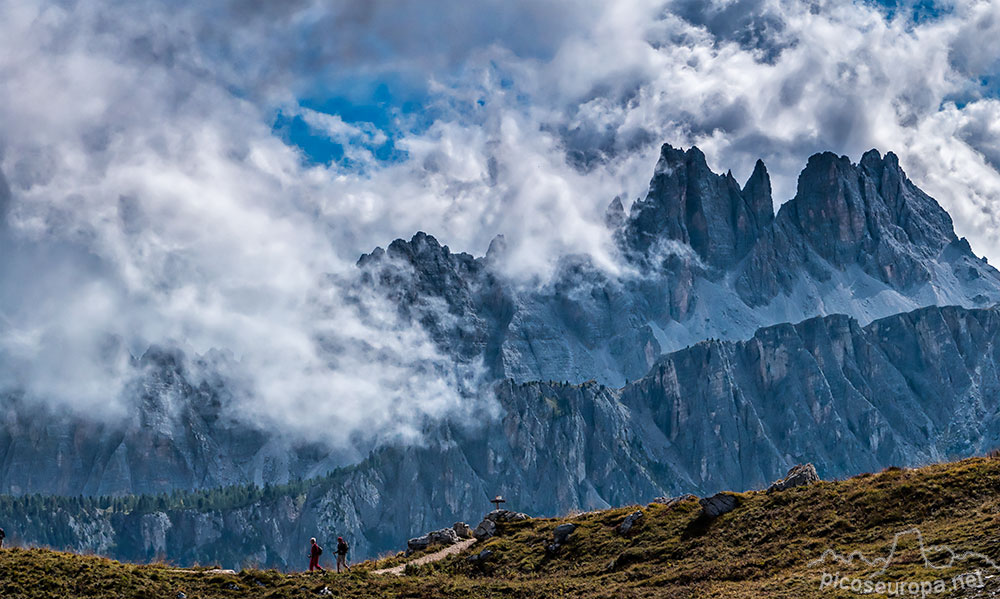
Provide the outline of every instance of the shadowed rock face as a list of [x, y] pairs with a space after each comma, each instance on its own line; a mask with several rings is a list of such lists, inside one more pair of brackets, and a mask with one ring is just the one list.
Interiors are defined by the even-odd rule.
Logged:
[[[826, 153], [813, 155], [799, 178], [797, 196], [783, 206], [778, 215], [778, 225], [783, 235], [770, 236], [757, 250], [773, 258], [788, 250], [798, 263], [807, 260], [801, 250], [811, 251], [837, 269], [857, 265], [867, 274], [895, 289], [904, 291], [936, 280], [934, 265], [946, 247], [960, 242], [953, 230], [951, 218], [938, 204], [909, 181], [899, 166], [897, 157], [890, 152], [883, 158], [874, 149], [864, 155], [860, 164], [852, 164], [847, 157]], [[748, 276], [767, 276], [751, 270]], [[779, 248], [766, 247], [775, 243]]]
[[635, 203], [624, 229], [625, 246], [630, 253], [642, 255], [664, 240], [673, 240], [691, 246], [704, 263], [717, 268], [728, 268], [744, 256], [773, 219], [773, 211], [769, 178], [762, 163], [758, 161], [753, 174], [742, 191], [730, 173], [724, 176], [717, 175], [709, 169], [704, 155], [696, 146], [686, 152], [664, 145], [646, 198]]
[[746, 342], [707, 341], [662, 357], [646, 377], [617, 390], [591, 382], [581, 385], [499, 382], [493, 390], [504, 415], [495, 421], [439, 423], [427, 432], [428, 443], [417, 447], [379, 449], [361, 463], [314, 482], [299, 497], [275, 496], [229, 510], [170, 510], [133, 515], [83, 514], [58, 519], [51, 530], [1, 513], [9, 536], [34, 542], [107, 552], [125, 559], [146, 559], [162, 550], [174, 560], [240, 566], [251, 555], [263, 565], [298, 566], [303, 539], [347, 537], [355, 558], [403, 548], [407, 539], [456, 521], [479, 521], [494, 495], [500, 492], [514, 509], [536, 515], [549, 515], [647, 501], [657, 496], [693, 492], [706, 497], [721, 490], [763, 488], [796, 464], [811, 461], [824, 478], [840, 477], [893, 465], [910, 465], [969, 456], [1000, 444], [1000, 310], [932, 307], [875, 321], [864, 328], [846, 316], [830, 316], [763, 329]]

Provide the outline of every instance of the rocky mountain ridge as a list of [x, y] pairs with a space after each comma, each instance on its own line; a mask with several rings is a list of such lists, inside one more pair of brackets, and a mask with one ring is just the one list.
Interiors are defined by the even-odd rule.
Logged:
[[366, 282], [391, 297], [404, 317], [423, 325], [444, 352], [461, 361], [482, 360], [494, 378], [580, 382], [591, 379], [616, 386], [643, 376], [660, 355], [708, 338], [745, 339], [760, 327], [833, 313], [847, 314], [863, 322], [928, 305], [988, 306], [1000, 301], [1000, 273], [974, 254], [965, 238], [956, 237], [949, 214], [907, 178], [894, 155], [868, 151], [857, 164], [829, 152], [812, 156], [799, 178], [797, 194], [774, 215], [768, 173], [760, 161], [742, 189], [731, 175], [713, 174], [697, 147], [683, 151], [664, 145], [646, 196], [636, 201], [627, 215], [619, 198], [610, 204], [607, 220], [628, 274], [611, 276], [582, 255], [563, 258], [555, 278], [540, 288], [520, 285], [503, 277], [504, 242], [498, 237], [483, 258], [453, 252], [424, 232], [364, 255], [358, 262]]
[[813, 155], [800, 177], [797, 195], [774, 214], [767, 171], [761, 162], [742, 188], [731, 175], [712, 174], [701, 151], [663, 148], [648, 194], [626, 212], [620, 200], [612, 202], [606, 218], [628, 274], [612, 276], [579, 255], [563, 258], [556, 278], [541, 287], [518, 285], [503, 274], [504, 242], [497, 238], [483, 258], [454, 253], [423, 232], [360, 258], [358, 290], [380, 292], [394, 304], [402, 320], [419, 324], [457, 365], [486, 366], [479, 400], [496, 405], [495, 416], [425, 422], [422, 444], [333, 450], [288, 439], [264, 424], [240, 418], [231, 401], [240, 389], [176, 351], [155, 348], [134, 360], [141, 375], [131, 388], [132, 410], [121, 423], [97, 422], [69, 412], [48, 411], [14, 393], [0, 397], [0, 492], [9, 494], [104, 495], [155, 493], [243, 484], [277, 484], [334, 473], [292, 493], [272, 494], [241, 506], [86, 512], [9, 517], [26, 541], [85, 549], [137, 560], [163, 553], [178, 561], [230, 560], [249, 555], [265, 564], [290, 565], [298, 555], [299, 536], [348, 534], [362, 556], [400, 547], [405, 539], [459, 520], [478, 521], [487, 498], [501, 492], [520, 510], [540, 514], [608, 507], [662, 495], [763, 487], [796, 463], [813, 462], [824, 477], [972, 455], [998, 444], [996, 337], [1000, 327], [997, 308], [980, 308], [1000, 301], [1000, 275], [955, 235], [948, 213], [907, 179], [893, 154], [866, 153], [858, 165], [829, 153]]
[[316, 476], [363, 458], [346, 450], [334, 450], [324, 445], [298, 442], [243, 417], [233, 404], [234, 386], [226, 380], [199, 377], [191, 370], [198, 358], [190, 358], [178, 351], [154, 347], [134, 360], [134, 368], [142, 375], [130, 384], [128, 414], [125, 419], [93, 418], [28, 400], [17, 394], [0, 395], [0, 493], [17, 495], [34, 493], [93, 496], [168, 492], [177, 489], [196, 489], [251, 483], [259, 485], [284, 483], [297, 478]]
[[662, 357], [647, 376], [617, 390], [592, 381], [584, 384], [499, 382], [493, 390], [504, 415], [495, 421], [438, 423], [421, 446], [379, 448], [366, 460], [295, 489], [230, 508], [149, 509], [137, 513], [81, 512], [69, 506], [32, 519], [15, 513], [0, 514], [9, 534], [26, 541], [109, 554], [123, 559], [143, 560], [161, 553], [180, 563], [217, 561], [238, 567], [248, 555], [258, 564], [292, 567], [299, 562], [301, 538], [348, 536], [358, 557], [401, 548], [407, 539], [458, 521], [477, 522], [494, 494], [504, 494], [510, 507], [539, 516], [624, 505], [689, 492], [708, 495], [723, 489], [763, 489], [798, 463], [812, 462], [823, 478], [835, 478], [895, 465], [915, 465], [978, 454], [1000, 444], [1000, 409], [994, 400], [1000, 389], [1000, 308], [931, 307], [878, 320], [865, 326], [846, 316], [830, 316], [765, 328], [746, 341], [709, 340]]
[[[403, 322], [418, 323], [456, 364], [485, 365], [485, 380], [584, 382], [592, 379], [616, 388], [646, 375], [663, 354], [709, 339], [748, 339], [759, 327], [832, 313], [850, 314], [861, 323], [924, 305], [990, 305], [1000, 300], [1000, 275], [955, 235], [948, 213], [907, 179], [893, 154], [866, 153], [858, 165], [829, 153], [813, 155], [800, 177], [797, 195], [774, 214], [767, 170], [760, 161], [742, 188], [730, 174], [714, 175], [697, 147], [683, 151], [664, 145], [647, 193], [626, 212], [619, 199], [610, 205], [607, 218], [629, 275], [611, 276], [580, 256], [564, 258], [557, 277], [542, 287], [520, 285], [503, 276], [504, 240], [495, 239], [484, 258], [452, 252], [424, 232], [360, 257], [358, 289], [381, 292], [395, 305]], [[0, 395], [0, 492], [75, 494], [151, 493], [245, 483], [278, 483], [315, 476], [362, 459], [372, 447], [355, 447], [336, 451], [288, 439], [259, 422], [242, 421], [231, 405], [240, 388], [218, 377], [195, 376], [188, 367], [198, 359], [167, 348], [153, 348], [133, 361], [140, 376], [129, 391], [131, 412], [122, 422], [108, 422], [44, 408], [15, 394]]]

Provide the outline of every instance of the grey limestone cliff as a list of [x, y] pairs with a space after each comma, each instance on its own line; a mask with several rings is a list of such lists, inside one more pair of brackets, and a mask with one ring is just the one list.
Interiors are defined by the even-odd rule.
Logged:
[[47, 514], [51, 526], [36, 526], [23, 515], [0, 513], [12, 538], [104, 552], [126, 559], [143, 560], [162, 552], [181, 563], [221, 561], [227, 567], [251, 562], [282, 567], [301, 567], [302, 539], [349, 537], [357, 557], [403, 548], [407, 539], [458, 521], [479, 521], [494, 493], [506, 496], [509, 506], [538, 516], [627, 504], [687, 492], [709, 495], [722, 490], [763, 489], [797, 463], [812, 462], [825, 479], [898, 465], [914, 465], [974, 455], [1000, 444], [1000, 310], [931, 307], [882, 319], [865, 326], [846, 316], [829, 316], [765, 328], [746, 341], [709, 340], [662, 357], [647, 376], [619, 389], [592, 382], [582, 384], [497, 382], [494, 392], [503, 416], [476, 422], [440, 422], [427, 429], [427, 442], [416, 446], [382, 447], [358, 464], [284, 492], [228, 508], [154, 509], [130, 514], [82, 513]]

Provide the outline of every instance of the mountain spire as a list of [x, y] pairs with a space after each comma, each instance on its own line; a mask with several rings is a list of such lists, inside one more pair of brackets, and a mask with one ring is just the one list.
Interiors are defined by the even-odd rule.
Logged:
[[763, 163], [759, 163], [742, 191], [732, 174], [718, 175], [709, 168], [704, 154], [695, 146], [684, 152], [664, 143], [646, 198], [636, 202], [626, 223], [624, 241], [633, 255], [647, 255], [665, 240], [674, 240], [690, 245], [708, 266], [724, 269], [738, 262], [753, 245], [763, 230], [769, 226], [773, 217], [769, 179]]

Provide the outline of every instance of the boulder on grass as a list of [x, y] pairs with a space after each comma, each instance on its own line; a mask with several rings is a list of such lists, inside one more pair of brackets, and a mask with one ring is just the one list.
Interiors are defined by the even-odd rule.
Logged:
[[561, 545], [566, 543], [571, 535], [577, 527], [577, 525], [572, 523], [564, 523], [556, 527], [553, 532], [553, 538], [554, 542]]
[[431, 544], [437, 544], [450, 545], [458, 542], [459, 538], [456, 532], [453, 528], [446, 528], [434, 531], [427, 534]]
[[472, 534], [479, 542], [492, 537], [496, 534], [496, 525], [494, 521], [485, 518], [475, 529]]
[[802, 465], [796, 465], [789, 470], [785, 477], [775, 482], [768, 488], [767, 492], [770, 493], [777, 491], [782, 491], [790, 488], [812, 484], [821, 480], [814, 466], [810, 463]]
[[411, 539], [407, 542], [407, 555], [426, 549], [432, 545], [449, 545], [459, 542], [459, 537], [451, 527], [430, 532], [430, 533]]
[[466, 561], [474, 565], [482, 564], [491, 558], [493, 554], [492, 550], [488, 549], [485, 549], [476, 554], [471, 555], [466, 558]]
[[504, 509], [498, 509], [488, 513], [485, 517], [486, 520], [490, 520], [496, 523], [512, 522], [525, 520], [530, 517], [526, 514]]
[[709, 518], [716, 518], [735, 509], [738, 505], [739, 501], [736, 495], [725, 493], [719, 493], [707, 498], [700, 499], [699, 502], [702, 506], [703, 514]]
[[627, 516], [618, 527], [619, 534], [627, 535], [644, 515], [641, 510], [636, 510], [636, 511]]
[[550, 553], [556, 553], [560, 547], [567, 543], [570, 537], [577, 527], [574, 523], [564, 523], [556, 527], [553, 532], [553, 542], [548, 545], [545, 549]]
[[430, 546], [430, 537], [426, 534], [419, 537], [409, 539], [407, 543], [407, 555], [423, 550]]

